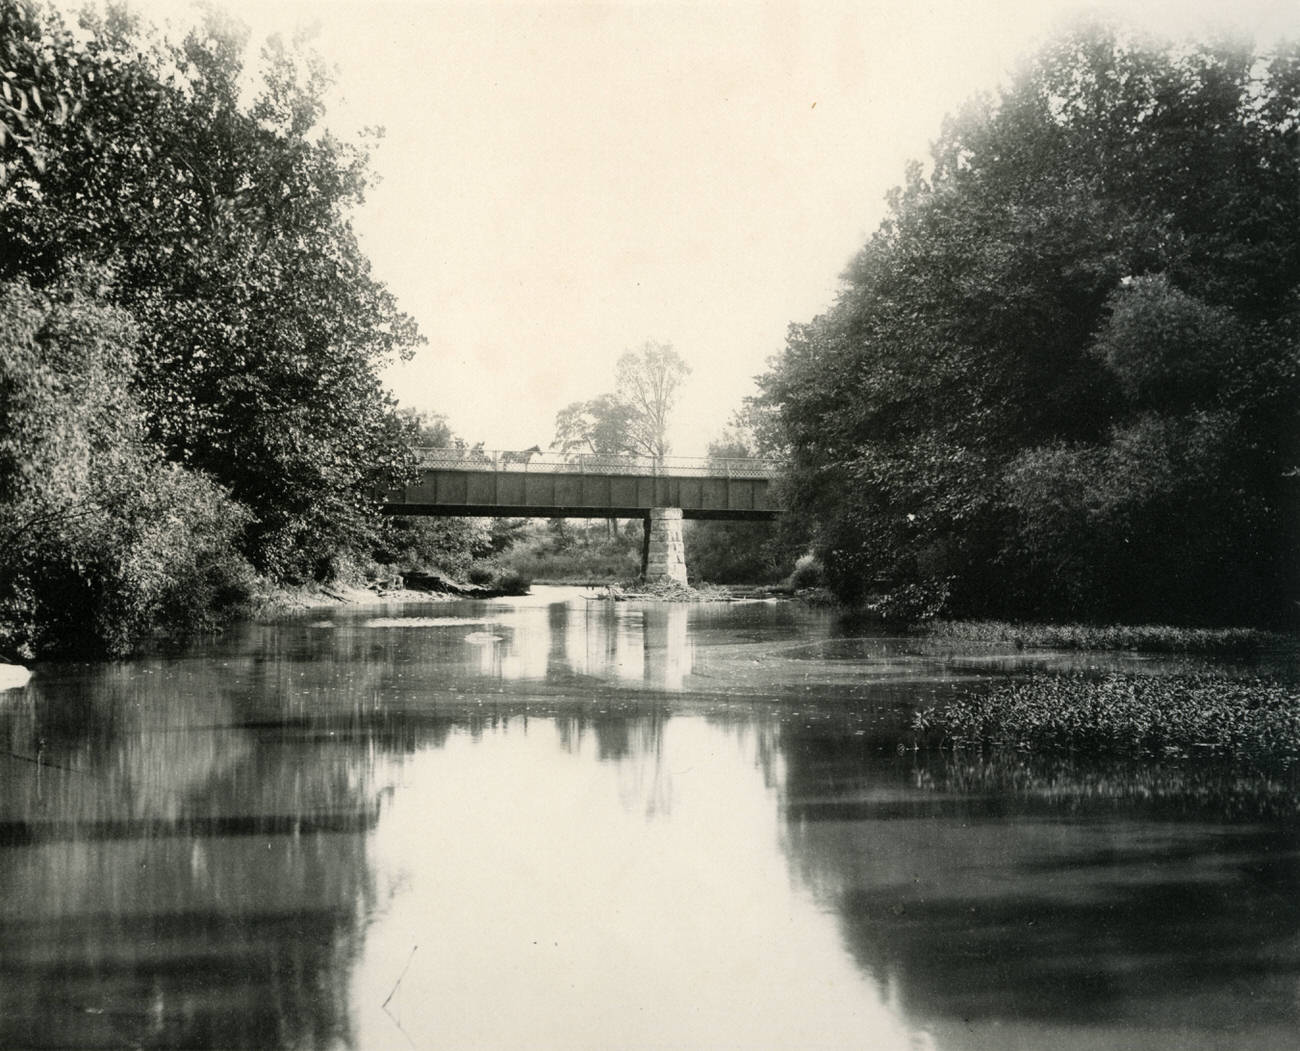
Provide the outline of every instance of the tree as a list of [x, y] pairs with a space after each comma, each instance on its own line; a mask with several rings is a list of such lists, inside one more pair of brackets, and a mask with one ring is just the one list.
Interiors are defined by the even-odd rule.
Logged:
[[158, 39], [120, 9], [82, 17], [83, 37], [73, 37], [57, 16], [15, 0], [2, 0], [7, 80], [19, 85], [29, 114], [21, 142], [6, 131], [0, 214], [0, 277], [47, 288], [90, 261], [103, 276], [102, 298], [132, 315], [139, 336], [132, 388], [145, 412], [147, 437], [175, 463], [207, 472], [252, 512], [242, 542], [258, 567], [280, 578], [324, 575], [340, 552], [365, 545], [375, 529], [373, 493], [404, 482], [410, 465], [405, 432], [379, 379], [379, 369], [419, 342], [415, 326], [371, 273], [347, 219], [364, 197], [368, 158], [363, 146], [346, 144], [320, 127], [327, 73], [317, 58], [274, 39], [263, 52], [260, 88], [250, 105], [241, 103], [247, 31], [211, 11], [180, 43]]
[[457, 440], [444, 415], [410, 408], [401, 408], [396, 411], [404, 426], [411, 445], [423, 448], [442, 449], [452, 447]]
[[[526, 519], [407, 516], [389, 516], [384, 518], [371, 552], [377, 562], [403, 572], [436, 570], [455, 578], [465, 578], [475, 560], [491, 557], [509, 548], [521, 534]], [[469, 450], [466, 441], [453, 433], [443, 414], [404, 408], [397, 411], [410, 445], [422, 448]], [[482, 442], [472, 448], [481, 451]]]
[[627, 440], [631, 451], [658, 459], [666, 457], [669, 450], [667, 435], [668, 420], [679, 389], [691, 369], [669, 344], [646, 342], [638, 352], [628, 351], [621, 356], [616, 366], [616, 387], [618, 400], [632, 409]]
[[[692, 577], [714, 583], [774, 583], [788, 577], [797, 558], [807, 548], [808, 538], [801, 526], [787, 515], [774, 522], [697, 520], [686, 523], [685, 534]], [[707, 456], [716, 461], [759, 458], [762, 439], [756, 427], [762, 427], [762, 414], [751, 403], [734, 412], [726, 429], [708, 445]], [[772, 484], [781, 485], [777, 478]]]
[[566, 455], [581, 453], [609, 457], [634, 453], [631, 437], [635, 409], [612, 394], [604, 394], [594, 399], [572, 403], [557, 414], [555, 435], [552, 444]]
[[[616, 392], [585, 401], [571, 403], [557, 414], [555, 436], [552, 443], [566, 455], [584, 454], [607, 460], [640, 456], [662, 460], [668, 453], [667, 423], [678, 389], [690, 369], [670, 345], [646, 342], [640, 352], [628, 351], [620, 357], [616, 367]], [[606, 522], [607, 537], [612, 540], [617, 534], [617, 521], [611, 519]]]
[[567, 454], [580, 451], [602, 456], [637, 455], [662, 459], [668, 454], [667, 425], [678, 390], [691, 369], [670, 345], [646, 342], [640, 351], [628, 351], [620, 357], [615, 370], [616, 391], [591, 400], [572, 403], [557, 414], [554, 445]]
[[1238, 620], [1283, 619], [1297, 596], [1294, 557], [1300, 524], [1294, 468], [1300, 424], [1296, 365], [1300, 316], [1300, 171], [1294, 163], [1300, 107], [1300, 48], [1260, 57], [1233, 42], [1162, 48], [1093, 24], [1064, 35], [1041, 52], [997, 99], [978, 98], [944, 124], [927, 178], [916, 164], [890, 199], [890, 214], [847, 269], [839, 298], [825, 314], [790, 329], [784, 353], [760, 380], [762, 405], [777, 418], [791, 457], [789, 502], [810, 522], [833, 588], [852, 602], [908, 594], [918, 607], [967, 614]]

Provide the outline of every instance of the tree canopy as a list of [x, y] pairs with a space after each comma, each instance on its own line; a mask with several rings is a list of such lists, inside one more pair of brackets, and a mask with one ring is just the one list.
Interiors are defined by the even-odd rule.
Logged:
[[851, 263], [832, 309], [808, 323], [792, 325], [785, 350], [760, 380], [762, 406], [774, 415], [791, 456], [792, 504], [809, 516], [833, 586], [846, 599], [907, 595], [913, 612], [1221, 620], [1277, 619], [1293, 611], [1296, 589], [1300, 285], [1300, 51], [1292, 45], [1265, 56], [1235, 42], [1171, 46], [1135, 39], [1102, 24], [1064, 34], [1035, 57], [997, 98], [977, 98], [944, 124], [928, 175], [916, 164], [889, 200], [889, 216]]
[[365, 197], [368, 158], [363, 146], [344, 143], [320, 125], [329, 73], [307, 50], [274, 39], [263, 49], [254, 93], [245, 91], [247, 30], [210, 9], [182, 41], [165, 41], [119, 7], [102, 18], [86, 13], [75, 35], [56, 12], [17, 0], [0, 0], [5, 102], [0, 130], [0, 280], [22, 279], [41, 290], [93, 265], [100, 281], [99, 299], [130, 314], [138, 334], [132, 389], [145, 413], [146, 435], [172, 461], [209, 475], [254, 513], [243, 542], [259, 569], [289, 577], [309, 576], [368, 528], [371, 493], [400, 480], [408, 465], [403, 429], [378, 378], [379, 367], [418, 343], [416, 327], [372, 273], [351, 229], [348, 215]]
[[378, 540], [376, 495], [408, 478], [410, 429], [379, 382], [379, 368], [418, 344], [416, 327], [372, 273], [349, 224], [369, 181], [366, 141], [344, 142], [321, 124], [329, 72], [301, 41], [273, 40], [246, 66], [247, 30], [210, 8], [182, 39], [167, 39], [119, 6], [82, 14], [74, 28], [55, 9], [20, 0], [0, 0], [0, 301], [5, 308], [0, 411], [0, 652], [30, 656], [72, 647], [120, 654], [157, 631], [203, 626], [249, 590], [254, 566], [274, 583], [327, 577]]

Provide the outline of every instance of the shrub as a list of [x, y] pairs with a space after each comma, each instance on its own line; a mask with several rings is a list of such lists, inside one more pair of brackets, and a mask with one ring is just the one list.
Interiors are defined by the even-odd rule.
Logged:
[[825, 581], [825, 573], [821, 562], [814, 555], [809, 553], [799, 557], [787, 581], [788, 585], [796, 589], [802, 589], [822, 587]]
[[521, 573], [506, 570], [495, 576], [491, 582], [493, 587], [507, 595], [522, 595], [527, 594], [531, 586], [531, 581]]
[[693, 581], [708, 581], [727, 584], [758, 583], [774, 583], [782, 579], [789, 565], [776, 542], [776, 531], [771, 522], [719, 521], [699, 520], [686, 523], [684, 534], [689, 572]]
[[480, 585], [487, 585], [493, 580], [497, 573], [496, 567], [486, 563], [477, 563], [468, 568], [467, 579], [471, 584]]
[[15, 283], [0, 286], [0, 505], [0, 653], [21, 658], [71, 652], [121, 655], [158, 632], [179, 636], [213, 627], [249, 600], [254, 575], [236, 546], [250, 515], [219, 486], [202, 474], [167, 462], [142, 440], [141, 415], [127, 391], [133, 366], [131, 321], [120, 311], [105, 307], [75, 284], [52, 296]]
[[[494, 557], [493, 562], [504, 571], [514, 571], [529, 579], [559, 582], [623, 581], [637, 576], [640, 564], [640, 522], [634, 520], [625, 532], [611, 531], [605, 521], [585, 522], [578, 520], [554, 519], [543, 524], [536, 523], [506, 551]], [[564, 537], [563, 543], [557, 547], [557, 537]]]
[[469, 570], [473, 560], [491, 552], [494, 544], [488, 518], [450, 518], [411, 516], [396, 516], [384, 520], [380, 527], [379, 539], [372, 549], [375, 561], [396, 567], [400, 571], [437, 571], [453, 578], [463, 578]]

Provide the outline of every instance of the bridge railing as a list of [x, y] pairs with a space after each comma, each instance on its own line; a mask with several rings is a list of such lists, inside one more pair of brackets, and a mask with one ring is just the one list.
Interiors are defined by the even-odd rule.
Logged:
[[421, 466], [445, 470], [523, 472], [543, 474], [572, 474], [637, 475], [671, 477], [772, 478], [783, 466], [779, 461], [751, 458], [707, 457], [667, 457], [659, 458], [625, 455], [576, 454], [568, 455], [551, 452], [533, 453], [499, 450], [418, 447], [414, 451]]

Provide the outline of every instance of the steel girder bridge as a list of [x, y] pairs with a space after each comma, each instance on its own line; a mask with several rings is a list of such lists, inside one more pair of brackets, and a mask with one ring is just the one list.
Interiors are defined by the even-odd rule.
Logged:
[[770, 460], [705, 457], [562, 456], [534, 450], [498, 451], [467, 449], [418, 449], [420, 476], [410, 485], [384, 494], [383, 511], [391, 515], [513, 517], [650, 518], [653, 509], [680, 509], [682, 519], [762, 520], [775, 518], [785, 509], [773, 484], [782, 465]]

